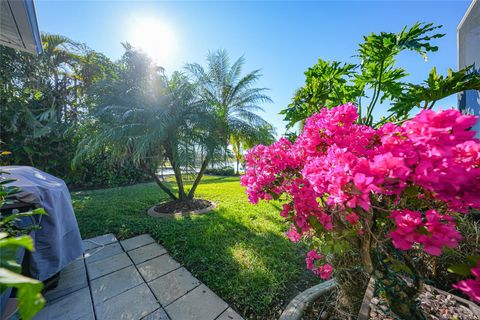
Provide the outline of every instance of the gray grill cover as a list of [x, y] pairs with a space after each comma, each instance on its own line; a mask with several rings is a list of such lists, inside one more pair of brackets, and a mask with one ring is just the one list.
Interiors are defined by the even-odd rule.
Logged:
[[0, 170], [10, 173], [2, 176], [7, 179], [17, 179], [10, 184], [19, 187], [21, 192], [16, 195], [16, 199], [44, 208], [48, 215], [42, 215], [35, 218], [41, 229], [33, 231], [32, 235], [35, 245], [35, 250], [32, 254], [31, 265], [32, 276], [42, 281], [49, 278], [57, 273], [82, 254], [84, 249], [75, 215], [72, 207], [70, 193], [63, 180], [29, 166], [0, 166]]

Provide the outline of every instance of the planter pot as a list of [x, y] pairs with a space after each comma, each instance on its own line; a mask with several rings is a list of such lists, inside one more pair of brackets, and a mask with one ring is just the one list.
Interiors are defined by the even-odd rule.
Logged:
[[[364, 296], [357, 320], [370, 320], [370, 304], [372, 299], [375, 295], [375, 281], [373, 277], [371, 277]], [[447, 296], [448, 295], [457, 301], [457, 303], [466, 307], [475, 315], [480, 319], [480, 306], [479, 306], [472, 302], [452, 294], [431, 286], [424, 285], [425, 288], [430, 290], [430, 291], [435, 293], [440, 294]]]

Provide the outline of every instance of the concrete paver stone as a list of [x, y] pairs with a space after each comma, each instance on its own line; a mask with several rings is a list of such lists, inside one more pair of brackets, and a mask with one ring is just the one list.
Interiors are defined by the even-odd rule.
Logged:
[[90, 280], [92, 280], [113, 272], [119, 270], [128, 266], [133, 265], [133, 263], [126, 253], [123, 253], [113, 256], [108, 259], [104, 260], [100, 260], [89, 264], [87, 264], [87, 269]]
[[115, 319], [122, 320], [137, 320], [151, 313], [160, 307], [154, 296], [146, 284], [142, 284], [127, 291], [122, 293], [116, 297], [95, 305], [96, 316], [98, 320], [111, 320]]
[[137, 248], [128, 252], [128, 254], [131, 258], [135, 264], [138, 264], [164, 254], [167, 252], [163, 247], [156, 243], [151, 243], [151, 244]]
[[144, 282], [134, 265], [126, 268], [119, 270], [104, 276], [91, 281], [91, 291], [94, 304], [98, 304], [118, 295], [121, 293], [141, 284]]
[[53, 289], [46, 292], [44, 296], [47, 301], [52, 301], [60, 298], [68, 294], [88, 286], [85, 263], [82, 257], [74, 261], [61, 271], [59, 281], [57, 287]]
[[203, 284], [202, 284], [166, 307], [165, 309], [172, 320], [214, 320], [228, 308], [228, 305], [207, 287]]
[[34, 320], [66, 320], [89, 319], [93, 319], [93, 310], [89, 288], [83, 288], [51, 303], [44, 307], [34, 318]]
[[148, 282], [157, 278], [163, 275], [180, 267], [180, 264], [177, 262], [167, 254], [168, 255], [163, 255], [153, 259], [137, 265], [137, 267], [143, 278]]
[[222, 313], [216, 320], [243, 320], [243, 318], [231, 308], [230, 307]]
[[142, 235], [131, 238], [121, 241], [120, 242], [122, 246], [125, 251], [129, 251], [155, 242], [153, 238], [149, 235], [147, 234], [143, 234], [145, 235]]
[[85, 247], [85, 250], [87, 250], [98, 247], [116, 242], [117, 242], [117, 238], [112, 234], [106, 234], [104, 235], [84, 240], [83, 242]]
[[200, 282], [194, 277], [184, 268], [182, 267], [156, 279], [148, 283], [149, 286], [159, 301], [164, 307], [168, 305], [185, 294], [189, 291], [200, 285]]

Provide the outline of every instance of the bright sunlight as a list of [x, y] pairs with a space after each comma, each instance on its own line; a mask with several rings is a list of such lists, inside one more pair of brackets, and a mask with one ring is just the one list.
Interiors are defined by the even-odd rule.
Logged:
[[167, 62], [173, 60], [177, 47], [177, 38], [170, 26], [159, 18], [145, 17], [133, 19], [133, 24], [130, 30], [129, 42], [135, 47], [139, 48], [153, 58], [157, 62], [165, 64]]

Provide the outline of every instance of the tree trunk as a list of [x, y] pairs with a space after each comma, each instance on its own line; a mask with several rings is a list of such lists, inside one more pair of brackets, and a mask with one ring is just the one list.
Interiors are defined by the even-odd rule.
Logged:
[[225, 146], [224, 155], [224, 167], [225, 167], [229, 166], [227, 164], [227, 156], [228, 146], [228, 142]]
[[239, 175], [239, 162], [240, 162], [238, 158], [236, 160], [236, 174]]
[[171, 146], [166, 146], [165, 149], [166, 154], [172, 166], [174, 172], [175, 178], [178, 188], [178, 199], [182, 201], [186, 199], [187, 198], [185, 192], [183, 182], [183, 180], [180, 168], [177, 163], [174, 156], [173, 151]]
[[177, 198], [167, 186], [160, 180], [155, 171], [151, 171], [146, 165], [142, 163], [141, 165], [146, 172], [152, 177], [160, 188], [173, 200], [177, 200]]
[[363, 266], [366, 272], [370, 274], [372, 274], [374, 270], [373, 264], [370, 251], [371, 250], [370, 243], [370, 237], [365, 236], [365, 237], [360, 240], [360, 254], [362, 261]]
[[201, 180], [206, 169], [208, 165], [208, 157], [206, 157], [202, 164], [201, 168], [188, 194], [188, 199], [193, 199], [195, 191], [198, 185]]

